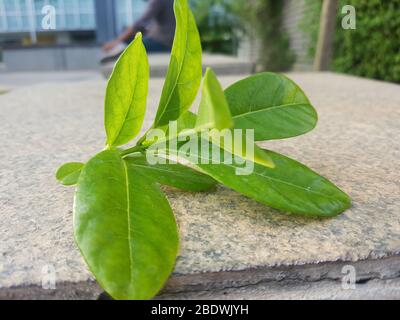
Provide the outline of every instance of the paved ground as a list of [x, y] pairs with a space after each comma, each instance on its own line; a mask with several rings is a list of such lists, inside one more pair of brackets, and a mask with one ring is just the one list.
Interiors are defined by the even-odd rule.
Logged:
[[[308, 135], [289, 140], [268, 142], [264, 146], [296, 158], [330, 179], [351, 195], [354, 201], [353, 208], [337, 218], [325, 220], [313, 220], [285, 215], [221, 187], [214, 193], [190, 194], [168, 189], [168, 196], [176, 214], [180, 227], [182, 246], [174, 274], [161, 298], [275, 298], [399, 298], [400, 242], [400, 150], [398, 140], [400, 133], [400, 86], [327, 73], [319, 74], [290, 74], [303, 88], [317, 108], [320, 118], [318, 128]], [[97, 298], [101, 292], [100, 288], [94, 283], [74, 244], [72, 232], [72, 204], [74, 190], [58, 186], [54, 179], [54, 171], [65, 161], [85, 161], [89, 156], [102, 149], [104, 140], [103, 119], [104, 80], [91, 80], [82, 82], [43, 84], [15, 90], [0, 97], [0, 133], [2, 140], [0, 147], [0, 212], [2, 220], [0, 227], [0, 297]], [[342, 290], [342, 269], [346, 264], [356, 267], [358, 283], [356, 290]], [[151, 80], [147, 126], [157, 104], [162, 80]], [[56, 269], [57, 290], [43, 290], [41, 285], [48, 267]], [[225, 86], [235, 81], [238, 77], [222, 77]]]
[[59, 72], [55, 71], [55, 72], [0, 72], [0, 92], [1, 88], [9, 90], [14, 88], [18, 88], [26, 86], [30, 86], [45, 83], [70, 82], [76, 81], [91, 80], [97, 79], [100, 80], [102, 76], [101, 76], [100, 72], [90, 71], [65, 71]]
[[[253, 63], [243, 59], [231, 56], [223, 55], [210, 54], [204, 53], [202, 57], [203, 65], [204, 69], [211, 67], [218, 75], [222, 76], [244, 74], [248, 74], [253, 72], [254, 67]], [[169, 64], [170, 58], [169, 54], [149, 54], [149, 60], [151, 77], [156, 78], [164, 78]], [[111, 73], [113, 67], [113, 63], [110, 63], [102, 68], [102, 72], [107, 78]]]
[[[0, 69], [0, 93], [15, 88], [34, 85], [42, 83], [68, 82], [90, 80], [99, 80], [104, 76], [108, 77], [112, 70], [114, 64], [110, 63], [97, 71], [65, 71], [43, 72], [6, 72]], [[212, 67], [217, 74], [222, 75], [228, 75], [247, 74], [253, 71], [253, 64], [238, 58], [222, 55], [215, 55], [203, 54], [203, 61], [204, 67]], [[170, 57], [168, 54], [151, 54], [149, 57], [149, 63], [151, 67], [151, 76], [158, 78], [163, 77], [166, 73]]]

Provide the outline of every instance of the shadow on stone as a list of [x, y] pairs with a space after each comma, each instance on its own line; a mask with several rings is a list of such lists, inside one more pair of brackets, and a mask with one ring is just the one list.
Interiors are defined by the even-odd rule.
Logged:
[[104, 292], [99, 295], [97, 300], [115, 300], [112, 297], [105, 292]]

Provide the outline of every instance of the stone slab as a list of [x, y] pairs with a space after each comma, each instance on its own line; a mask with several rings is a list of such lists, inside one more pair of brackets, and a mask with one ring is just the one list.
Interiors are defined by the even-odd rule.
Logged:
[[101, 74], [97, 71], [53, 71], [49, 72], [41, 71], [39, 72], [0, 72], [0, 88], [5, 88], [9, 90], [22, 87], [35, 85], [43, 83], [51, 83], [49, 84], [59, 83], [90, 80], [101, 79]]
[[[166, 190], [180, 227], [181, 250], [174, 273], [160, 298], [222, 297], [241, 298], [319, 298], [336, 298], [345, 297], [400, 298], [398, 291], [400, 263], [400, 151], [398, 139], [400, 135], [400, 86], [386, 83], [327, 73], [290, 74], [304, 89], [319, 112], [320, 121], [316, 130], [307, 135], [288, 140], [267, 142], [263, 146], [290, 156], [306, 164], [331, 180], [352, 196], [354, 202], [352, 208], [338, 218], [315, 220], [287, 215], [257, 203], [223, 187], [216, 192], [204, 193], [186, 193], [170, 189]], [[60, 164], [69, 161], [84, 161], [103, 148], [105, 136], [103, 126], [103, 105], [105, 82], [96, 80], [82, 82], [45, 84], [15, 90], [0, 97], [0, 155], [0, 298], [98, 298], [102, 291], [93, 281], [74, 243], [72, 228], [72, 206], [74, 190], [59, 186], [54, 179], [54, 173]], [[344, 292], [341, 288], [341, 267], [348, 264], [355, 265], [360, 289]], [[146, 117], [146, 126], [149, 125], [160, 95], [162, 82], [159, 78], [150, 81], [149, 111]], [[56, 271], [57, 290], [44, 290], [41, 286], [45, 271], [49, 266]], [[221, 78], [224, 87], [237, 80], [237, 76]]]
[[[211, 67], [219, 76], [233, 75], [248, 74], [252, 72], [255, 64], [245, 59], [231, 56], [216, 54], [209, 54], [205, 53], [202, 58], [203, 60], [203, 65], [204, 69]], [[150, 72], [152, 77], [163, 78], [167, 71], [170, 59], [170, 54], [150, 54], [149, 56]], [[109, 63], [102, 67], [102, 73], [107, 79], [113, 70], [114, 63]]]

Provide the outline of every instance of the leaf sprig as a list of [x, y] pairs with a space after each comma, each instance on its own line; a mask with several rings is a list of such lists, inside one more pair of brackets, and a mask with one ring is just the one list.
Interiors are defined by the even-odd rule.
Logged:
[[[296, 161], [256, 146], [253, 158], [254, 172], [247, 176], [237, 175], [235, 164], [215, 164], [198, 161], [184, 165], [180, 164], [148, 164], [146, 154], [157, 141], [148, 141], [146, 136], [139, 139], [135, 147], [124, 150], [117, 148], [133, 140], [142, 128], [148, 91], [149, 69], [147, 56], [140, 32], [118, 60], [107, 86], [105, 105], [106, 150], [96, 155], [86, 163], [67, 163], [58, 170], [56, 177], [63, 185], [77, 185], [74, 206], [74, 231], [76, 242], [87, 264], [101, 286], [115, 299], [151, 299], [161, 290], [173, 270], [179, 247], [179, 233], [173, 212], [159, 185], [167, 185], [187, 191], [201, 191], [210, 190], [220, 183], [257, 201], [283, 211], [313, 217], [331, 217], [341, 213], [352, 205], [350, 198], [330, 182]], [[204, 129], [254, 129], [255, 141], [290, 138], [312, 131], [317, 122], [317, 113], [304, 93], [294, 82], [284, 76], [271, 73], [262, 73], [237, 82], [224, 91], [212, 70], [208, 69], [204, 77], [201, 101], [198, 116], [189, 111], [199, 90], [202, 76], [201, 48], [199, 34], [191, 11], [186, 0], [175, 0], [174, 8], [177, 25], [170, 63], [153, 127], [168, 133], [170, 121], [177, 120], [178, 135], [184, 132], [197, 135], [198, 143], [204, 143], [200, 134]], [[243, 154], [211, 140], [204, 142], [222, 153], [244, 158]], [[178, 146], [168, 145], [166, 152], [180, 156]], [[199, 152], [194, 151], [191, 159], [204, 160]]]

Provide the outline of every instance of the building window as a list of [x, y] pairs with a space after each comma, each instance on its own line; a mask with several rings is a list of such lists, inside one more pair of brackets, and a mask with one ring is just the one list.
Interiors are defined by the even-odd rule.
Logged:
[[96, 26], [95, 21], [95, 11], [94, 0], [0, 0], [0, 32], [27, 32], [31, 31], [31, 23], [36, 31], [42, 31], [42, 18], [43, 20], [42, 8], [47, 5], [52, 5], [56, 10], [56, 31], [71, 31], [94, 30]]
[[127, 27], [133, 24], [141, 15], [144, 11], [147, 5], [147, 0], [116, 0], [116, 27], [118, 34]]

